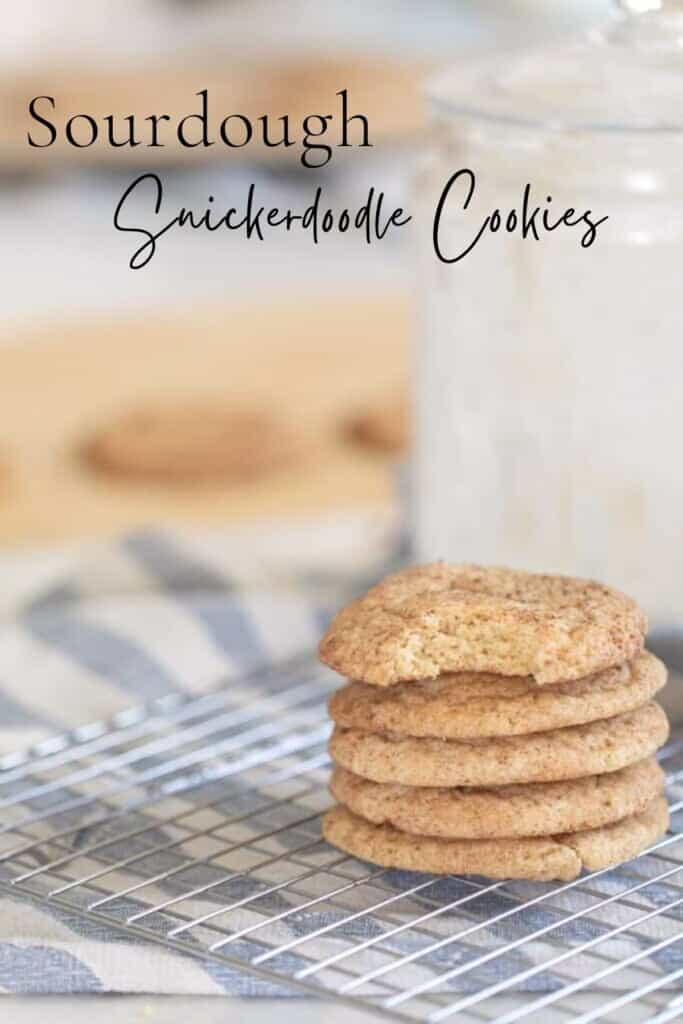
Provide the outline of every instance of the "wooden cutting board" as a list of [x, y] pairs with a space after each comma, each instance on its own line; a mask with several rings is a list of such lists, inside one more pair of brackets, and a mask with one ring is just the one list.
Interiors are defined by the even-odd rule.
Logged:
[[[339, 420], [359, 405], [400, 389], [407, 379], [408, 306], [403, 296], [390, 294], [375, 299], [288, 297], [266, 304], [237, 306], [56, 325], [35, 332], [0, 350], [0, 455], [6, 456], [9, 471], [0, 489], [0, 543], [41, 543], [85, 536], [99, 536], [151, 524], [220, 524], [259, 518], [281, 518], [319, 513], [325, 509], [388, 504], [393, 488], [393, 461], [356, 448], [343, 438]], [[257, 481], [236, 485], [175, 486], [111, 480], [92, 472], [79, 455], [78, 449], [98, 426], [121, 411], [148, 401], [203, 397], [231, 398], [285, 415], [304, 429], [313, 449], [303, 464]]]

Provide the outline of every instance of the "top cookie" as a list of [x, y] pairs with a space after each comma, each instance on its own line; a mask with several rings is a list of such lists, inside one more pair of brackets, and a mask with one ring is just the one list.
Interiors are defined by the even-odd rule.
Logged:
[[530, 676], [540, 685], [577, 679], [632, 659], [642, 650], [647, 621], [635, 602], [615, 589], [584, 579], [470, 565], [435, 563], [404, 570], [389, 576], [340, 611], [331, 624], [320, 645], [320, 657], [325, 664], [350, 678], [381, 686], [402, 682], [435, 678], [445, 672], [487, 672], [505, 676]]

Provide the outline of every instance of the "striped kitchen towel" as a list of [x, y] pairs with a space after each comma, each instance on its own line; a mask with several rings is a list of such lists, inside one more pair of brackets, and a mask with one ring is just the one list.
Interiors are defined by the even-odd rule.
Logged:
[[[381, 517], [341, 516], [318, 524], [191, 533], [152, 530], [135, 533], [114, 541], [0, 558], [0, 770], [12, 765], [18, 752], [74, 727], [106, 719], [134, 705], [176, 692], [199, 695], [249, 670], [314, 648], [326, 619], [356, 580], [372, 576], [395, 549], [397, 535], [393, 521]], [[273, 995], [272, 985], [220, 965], [200, 962], [152, 944], [133, 943], [83, 918], [0, 894], [0, 992], [46, 993], [103, 991], [202, 994], [221, 993]]]
[[[7, 778], [24, 764], [18, 751], [85, 723], [107, 719], [129, 707], [168, 696], [200, 695], [265, 663], [277, 663], [314, 647], [334, 607], [378, 575], [396, 554], [397, 534], [390, 522], [374, 520], [340, 520], [310, 527], [194, 534], [148, 531], [93, 546], [0, 559], [2, 578], [0, 621], [0, 776]], [[291, 992], [222, 963], [198, 959], [117, 930], [93, 916], [84, 916], [59, 905], [26, 901], [0, 886], [0, 993], [132, 992], [198, 994], [283, 995]], [[555, 991], [568, 976], [580, 979], [588, 969], [583, 955], [564, 964], [562, 978], [543, 968], [519, 941], [525, 931], [557, 928], [562, 914], [569, 916], [561, 935], [568, 944], [582, 944], [614, 926], [609, 899], [604, 913], [570, 916], [583, 907], [587, 894], [568, 889], [557, 904], [536, 902], [522, 914], [509, 915], [510, 896], [497, 887], [487, 894], [482, 913], [499, 923], [477, 933], [480, 942], [510, 945], [510, 952], [480, 967], [489, 983], [522, 972], [526, 991]], [[338, 923], [328, 906], [307, 909], [304, 929], [322, 934], [333, 928], [352, 940], [380, 938], [379, 924], [370, 917], [351, 913]], [[439, 972], [452, 965], [454, 956], [476, 955], [477, 946], [455, 949], [437, 942], [424, 965]], [[638, 894], [645, 909], [670, 904], [673, 890], [659, 882]], [[448, 905], [461, 896], [462, 879], [434, 880], [433, 896]], [[394, 950], [410, 958], [424, 938], [399, 928], [392, 940]], [[619, 935], [619, 956], [638, 955], [649, 940], [646, 929], [641, 936]], [[676, 968], [675, 949], [668, 947], [646, 961], [655, 974]], [[299, 936], [295, 919], [279, 914], [278, 941], [293, 941]], [[600, 878], [605, 893], [622, 891], [632, 880], [620, 878], [618, 869]], [[415, 876], [390, 871], [386, 882], [401, 893], [416, 885]], [[675, 924], [671, 917], [648, 922], [651, 929]], [[0, 855], [3, 825], [12, 828], [0, 805]], [[319, 942], [319, 956], [330, 955], [324, 940]], [[427, 913], [415, 895], [416, 912]], [[524, 898], [525, 886], [520, 882], [515, 889]], [[645, 857], [640, 871], [652, 870]], [[452, 986], [469, 983], [466, 974]], [[277, 893], [273, 893], [273, 912], [277, 914]]]

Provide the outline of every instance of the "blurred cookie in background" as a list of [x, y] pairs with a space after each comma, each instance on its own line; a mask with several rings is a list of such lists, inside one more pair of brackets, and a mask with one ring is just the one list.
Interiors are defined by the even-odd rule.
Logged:
[[101, 472], [113, 476], [151, 482], [183, 483], [242, 482], [261, 477], [298, 464], [305, 457], [303, 439], [285, 423], [265, 410], [208, 399], [152, 404], [131, 409], [105, 425], [86, 444], [83, 451], [88, 463]]
[[348, 417], [343, 426], [343, 433], [347, 439], [370, 450], [390, 454], [402, 454], [409, 448], [411, 435], [411, 414], [407, 395], [396, 394], [378, 400], [358, 409]]

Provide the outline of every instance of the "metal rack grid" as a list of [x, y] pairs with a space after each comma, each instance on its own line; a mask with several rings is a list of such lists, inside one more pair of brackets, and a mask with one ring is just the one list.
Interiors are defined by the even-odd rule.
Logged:
[[335, 998], [401, 1020], [584, 1022], [637, 1020], [665, 1022], [683, 1016], [683, 855], [679, 841], [683, 802], [683, 734], [662, 751], [672, 812], [672, 832], [630, 864], [557, 885], [420, 875], [382, 869], [344, 855], [320, 840], [319, 814], [329, 805], [326, 700], [336, 680], [308, 656], [262, 671], [198, 699], [173, 695], [0, 760], [0, 889], [79, 914], [115, 930], [243, 971], [272, 983], [278, 991]]

